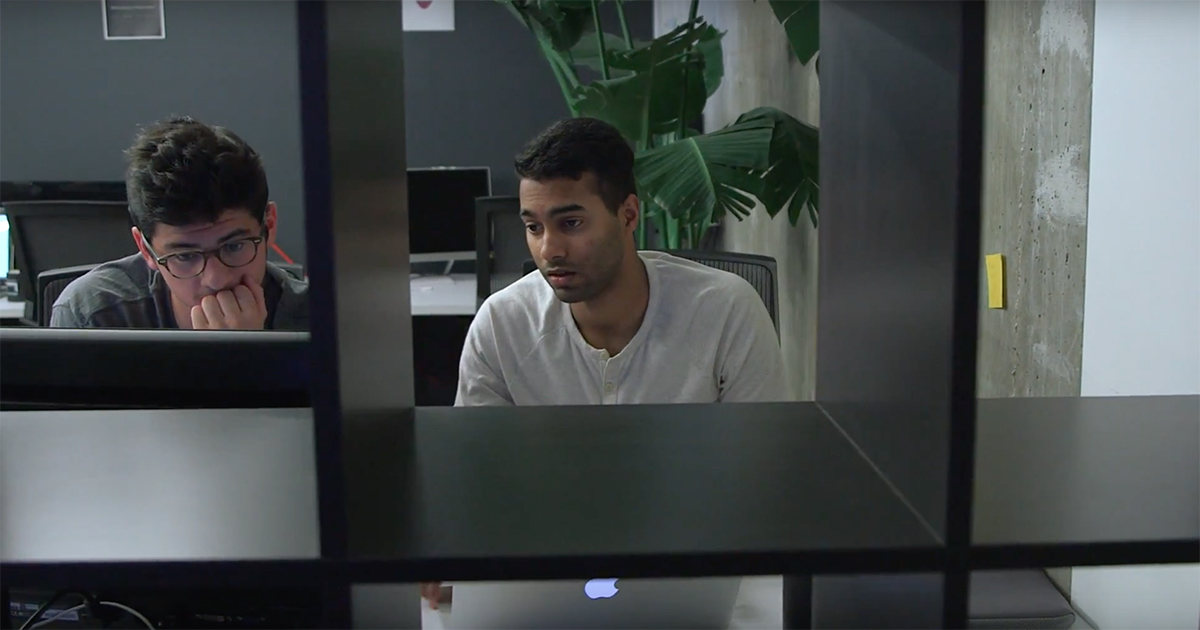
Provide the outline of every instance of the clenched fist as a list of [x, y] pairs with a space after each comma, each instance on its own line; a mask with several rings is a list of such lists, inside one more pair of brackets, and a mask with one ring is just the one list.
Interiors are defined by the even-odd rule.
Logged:
[[266, 321], [267, 311], [263, 289], [259, 284], [248, 281], [230, 290], [226, 290], [204, 297], [199, 304], [192, 307], [190, 312], [191, 316], [192, 328], [198, 330], [263, 330]]

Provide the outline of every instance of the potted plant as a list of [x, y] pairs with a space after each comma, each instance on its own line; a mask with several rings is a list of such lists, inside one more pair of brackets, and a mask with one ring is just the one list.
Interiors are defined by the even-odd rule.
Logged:
[[[794, 227], [805, 213], [816, 227], [819, 213], [818, 130], [771, 106], [752, 109], [724, 128], [702, 133], [692, 125], [701, 120], [704, 105], [723, 80], [722, 33], [698, 15], [698, 0], [691, 0], [688, 21], [651, 42], [637, 42], [631, 37], [624, 11], [625, 0], [614, 0], [621, 34], [606, 32], [600, 16], [600, 0], [498, 0], [533, 34], [561, 89], [571, 115], [600, 118], [616, 126], [636, 150], [635, 170], [643, 212], [637, 235], [639, 248], [647, 248], [653, 232], [658, 247], [669, 249], [700, 248], [704, 235], [727, 215], [743, 220], [760, 202], [772, 218], [785, 210]], [[818, 0], [769, 0], [775, 14], [785, 28], [792, 49], [802, 63], [808, 63], [818, 52]], [[599, 77], [586, 83], [580, 79], [580, 68], [591, 68]]]

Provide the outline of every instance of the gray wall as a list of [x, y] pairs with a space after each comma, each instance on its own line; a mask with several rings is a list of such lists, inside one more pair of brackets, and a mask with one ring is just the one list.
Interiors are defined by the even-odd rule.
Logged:
[[139, 126], [173, 114], [185, 114], [235, 130], [263, 155], [273, 199], [280, 207], [280, 247], [302, 261], [304, 249], [296, 21], [294, 2], [194, 1], [166, 2], [166, 40], [104, 41], [99, 1], [48, 2], [37, 0], [5, 0], [0, 3], [0, 180], [121, 180], [124, 174], [123, 150], [129, 146]]
[[[171, 114], [186, 114], [234, 129], [263, 154], [274, 199], [280, 206], [280, 244], [293, 258], [304, 259], [302, 173], [295, 3], [285, 1], [167, 0], [165, 41], [104, 42], [102, 35], [101, 4], [97, 1], [2, 0], [0, 14], [0, 180], [120, 180], [124, 166], [122, 154], [141, 125]], [[516, 194], [516, 181], [511, 171], [512, 155], [539, 130], [568, 113], [560, 91], [531, 34], [501, 6], [489, 0], [457, 1], [455, 32], [411, 32], [404, 35], [408, 166], [491, 166], [496, 194]], [[651, 37], [651, 1], [636, 0], [626, 5], [632, 33], [637, 39]], [[606, 27], [616, 33], [615, 15], [609, 6]]]
[[[405, 41], [406, 114], [409, 166], [490, 166], [495, 194], [516, 194], [516, 178], [512, 171], [512, 157], [532, 136], [558, 119], [568, 116], [568, 109], [550, 68], [539, 52], [534, 36], [501, 5], [491, 0], [461, 0], [456, 3], [455, 32], [408, 32]], [[652, 1], [636, 0], [627, 3], [626, 13], [634, 39], [649, 39], [652, 34]], [[610, 3], [606, 3], [605, 26], [612, 33], [620, 30]]]

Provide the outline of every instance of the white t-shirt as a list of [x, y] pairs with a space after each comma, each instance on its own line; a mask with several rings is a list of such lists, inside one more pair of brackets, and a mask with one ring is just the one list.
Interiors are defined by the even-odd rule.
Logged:
[[780, 345], [770, 315], [755, 289], [741, 277], [661, 252], [641, 251], [649, 281], [649, 302], [642, 325], [627, 346], [615, 356], [590, 346], [581, 335], [567, 304], [560, 301], [537, 270], [489, 297], [481, 307], [469, 329], [460, 364], [456, 406], [515, 405], [574, 405], [745, 402], [777, 402], [794, 400], [785, 379]]

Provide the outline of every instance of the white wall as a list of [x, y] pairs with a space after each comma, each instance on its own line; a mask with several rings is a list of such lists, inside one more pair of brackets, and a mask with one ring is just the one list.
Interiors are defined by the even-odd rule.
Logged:
[[[1093, 105], [1081, 391], [1082, 396], [1182, 394], [1200, 394], [1200, 4], [1194, 0], [1098, 0], [1095, 7]], [[1075, 568], [1071, 593], [1076, 606], [1103, 630], [1126, 628], [1200, 628], [1200, 566]]]

